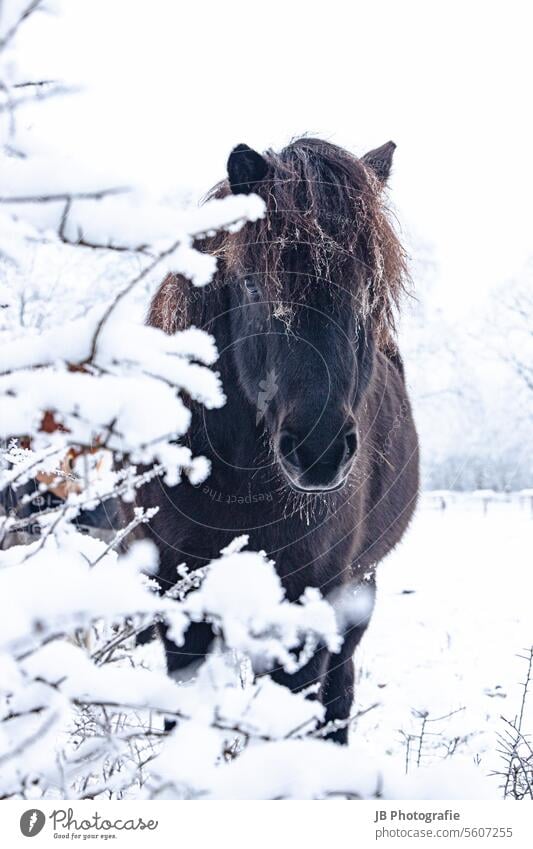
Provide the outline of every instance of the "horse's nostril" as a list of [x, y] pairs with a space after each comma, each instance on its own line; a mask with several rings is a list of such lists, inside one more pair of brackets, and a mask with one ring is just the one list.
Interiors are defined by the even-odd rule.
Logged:
[[296, 451], [298, 444], [298, 440], [295, 434], [285, 430], [281, 433], [279, 441], [279, 449], [283, 457], [294, 465], [296, 465], [298, 461]]
[[355, 430], [350, 430], [345, 436], [345, 447], [343, 460], [346, 464], [353, 457], [356, 452], [357, 448], [357, 436]]

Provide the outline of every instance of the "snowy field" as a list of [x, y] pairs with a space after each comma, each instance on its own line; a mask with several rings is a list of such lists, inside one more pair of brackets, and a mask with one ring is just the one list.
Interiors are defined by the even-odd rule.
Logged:
[[[516, 657], [533, 644], [531, 601], [533, 597], [532, 544], [533, 516], [530, 498], [511, 496], [488, 501], [474, 494], [446, 494], [446, 509], [442, 509], [440, 496], [424, 495], [411, 527], [402, 544], [378, 569], [378, 599], [373, 620], [355, 659], [360, 679], [356, 706], [362, 711], [377, 703], [373, 709], [359, 719], [352, 744], [376, 755], [389, 754], [396, 773], [407, 773], [407, 785], [418, 798], [439, 796], [438, 789], [442, 788], [442, 798], [483, 798], [501, 795], [502, 778], [486, 776], [503, 768], [497, 739], [508, 727], [504, 719], [513, 721], [520, 712], [527, 662]], [[526, 732], [533, 730], [533, 696], [530, 692], [522, 725]]]

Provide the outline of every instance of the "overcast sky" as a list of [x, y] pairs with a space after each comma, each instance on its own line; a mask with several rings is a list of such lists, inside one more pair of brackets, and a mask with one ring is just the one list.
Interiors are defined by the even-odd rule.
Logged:
[[403, 2], [294, 2], [224, 2], [178, 3], [161, 0], [68, 0], [66, 19], [30, 30], [21, 44], [25, 62], [39, 70], [43, 65], [88, 83], [90, 93], [67, 104], [57, 101], [46, 124], [39, 120], [32, 129], [37, 138], [132, 177], [157, 192], [186, 184], [201, 193], [223, 175], [228, 151], [241, 140], [260, 149], [281, 146], [294, 136], [308, 131], [344, 145], [359, 155], [391, 138], [398, 144], [390, 193], [406, 233], [434, 248], [441, 290], [451, 308], [456, 303], [474, 304], [496, 285], [521, 270], [531, 250], [533, 179], [530, 161], [533, 144], [531, 113], [531, 28], [526, 3]]

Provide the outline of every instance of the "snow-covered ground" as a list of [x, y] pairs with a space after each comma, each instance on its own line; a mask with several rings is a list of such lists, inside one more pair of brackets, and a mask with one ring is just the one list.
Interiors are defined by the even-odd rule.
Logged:
[[[503, 718], [513, 721], [519, 713], [528, 663], [517, 656], [533, 645], [533, 573], [532, 566], [533, 510], [530, 498], [513, 496], [487, 500], [483, 495], [450, 493], [442, 510], [440, 496], [423, 495], [416, 517], [402, 544], [378, 569], [378, 598], [374, 617], [355, 658], [360, 680], [356, 701], [359, 711], [379, 704], [359, 719], [352, 739], [354, 748], [378, 757], [389, 756], [395, 772], [406, 771], [417, 788], [417, 796], [435, 795], [435, 782], [444, 789], [442, 798], [501, 795], [499, 777], [485, 778], [490, 772], [505, 769], [498, 752], [498, 734], [505, 734], [507, 726]], [[533, 732], [533, 686], [522, 725], [525, 732]]]

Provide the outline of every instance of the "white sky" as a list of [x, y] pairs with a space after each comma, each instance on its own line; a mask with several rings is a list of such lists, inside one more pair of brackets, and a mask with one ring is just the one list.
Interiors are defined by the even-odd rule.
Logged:
[[201, 193], [223, 175], [229, 149], [242, 140], [259, 149], [284, 145], [291, 137], [307, 131], [328, 138], [361, 154], [391, 138], [398, 144], [391, 194], [405, 231], [434, 249], [446, 305], [475, 305], [495, 285], [521, 271], [531, 252], [533, 173], [530, 162], [533, 150], [531, 42], [531, 21], [527, 17], [527, 2], [374, 2], [302, 1], [174, 3], [166, 0], [69, 0], [67, 20], [27, 33], [22, 60], [39, 70], [44, 62], [90, 83], [90, 96], [55, 103], [48, 120], [33, 127], [36, 138], [95, 161], [118, 174], [127, 174], [157, 192], [185, 184]]

